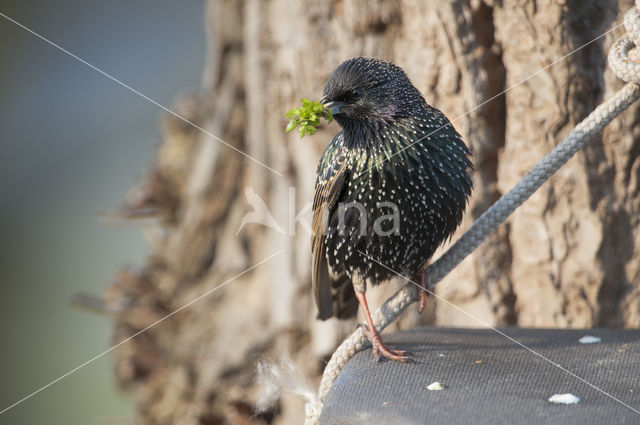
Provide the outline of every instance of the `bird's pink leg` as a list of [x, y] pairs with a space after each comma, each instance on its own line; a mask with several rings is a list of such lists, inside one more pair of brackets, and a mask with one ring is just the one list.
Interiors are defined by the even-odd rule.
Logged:
[[420, 301], [418, 311], [419, 315], [423, 312], [426, 304], [426, 298], [429, 294], [428, 290], [429, 288], [429, 278], [425, 269], [420, 272], [420, 279], [419, 277], [420, 285]]
[[361, 324], [362, 329], [372, 345], [374, 356], [375, 354], [378, 359], [380, 355], [392, 360], [404, 363], [414, 361], [410, 358], [410, 354], [405, 351], [399, 350], [392, 350], [384, 345], [378, 333], [375, 329], [369, 308], [366, 300], [365, 293], [356, 291], [355, 293], [367, 321], [367, 325]]

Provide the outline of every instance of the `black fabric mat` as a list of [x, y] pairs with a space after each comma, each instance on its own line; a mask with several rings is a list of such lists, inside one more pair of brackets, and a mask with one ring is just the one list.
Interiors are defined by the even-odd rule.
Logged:
[[[640, 331], [611, 329], [576, 330], [501, 328], [502, 332], [597, 387], [631, 407], [627, 407], [494, 331], [485, 329], [421, 328], [382, 336], [391, 347], [412, 352], [417, 364], [403, 364], [387, 361], [375, 362], [370, 348], [360, 352], [350, 360], [328, 394], [320, 420], [320, 425], [385, 424], [409, 425], [420, 424], [581, 424], [640, 424], [640, 410]], [[581, 398], [579, 404], [569, 405], [552, 404], [548, 400], [553, 394], [571, 393]], [[586, 335], [601, 337], [601, 343], [581, 344], [577, 340]], [[431, 391], [426, 388], [435, 380], [444, 384], [445, 390]]]

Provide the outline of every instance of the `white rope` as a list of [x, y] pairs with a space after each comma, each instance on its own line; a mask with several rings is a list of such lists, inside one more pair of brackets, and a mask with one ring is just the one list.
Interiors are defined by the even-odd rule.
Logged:
[[[635, 46], [640, 46], [640, 0], [636, 0], [636, 7], [627, 12], [624, 19], [627, 34], [615, 43], [609, 53], [609, 64], [615, 74], [627, 84], [611, 98], [600, 105], [580, 123], [575, 127], [573, 131], [546, 156], [539, 161], [517, 184], [486, 211], [452, 247], [427, 269], [431, 288], [446, 275], [476, 248], [518, 207], [579, 150], [584, 147], [594, 134], [600, 131], [614, 118], [640, 97], [640, 64], [630, 58], [629, 54]], [[340, 345], [331, 358], [323, 374], [318, 395], [320, 406], [333, 384], [347, 361], [369, 342], [359, 328]], [[418, 288], [412, 284], [407, 284], [386, 301], [373, 315], [375, 328], [381, 331], [403, 313], [407, 307], [418, 299]], [[313, 415], [307, 415], [306, 425], [318, 424], [320, 410], [316, 408]]]

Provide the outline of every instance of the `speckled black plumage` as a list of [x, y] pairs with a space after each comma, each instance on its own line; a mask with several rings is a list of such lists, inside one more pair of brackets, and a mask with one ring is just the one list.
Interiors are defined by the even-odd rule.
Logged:
[[[391, 63], [376, 59], [358, 57], [345, 61], [333, 71], [324, 89], [323, 103], [343, 105], [334, 117], [342, 128], [327, 147], [322, 155], [317, 172], [313, 228], [313, 285], [320, 318], [353, 316], [358, 306], [351, 283], [355, 273], [374, 286], [395, 276], [389, 269], [414, 278], [426, 265], [437, 247], [451, 235], [460, 223], [472, 186], [468, 172], [471, 168], [470, 153], [460, 136], [441, 112], [427, 104], [421, 94], [411, 83], [402, 69]], [[380, 207], [381, 201], [397, 204], [400, 220], [399, 232], [389, 235], [379, 234], [392, 228], [392, 219], [383, 220], [376, 233], [374, 223], [383, 216], [393, 213], [392, 207]], [[361, 203], [367, 213], [366, 230], [362, 235], [360, 216], [356, 208], [345, 208], [343, 227], [339, 220], [340, 204]], [[371, 260], [367, 256], [382, 262], [388, 269]]]

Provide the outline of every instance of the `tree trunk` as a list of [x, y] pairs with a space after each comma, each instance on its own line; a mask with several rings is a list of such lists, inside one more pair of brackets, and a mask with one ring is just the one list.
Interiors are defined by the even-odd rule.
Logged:
[[[308, 377], [319, 378], [327, 357], [344, 336], [355, 328], [355, 321], [318, 322], [310, 288], [310, 236], [304, 222], [310, 223], [316, 164], [325, 145], [338, 130], [336, 123], [299, 142], [297, 134], [286, 134], [284, 113], [303, 97], [318, 99], [329, 73], [343, 60], [356, 55], [375, 56], [400, 64], [430, 104], [442, 109], [473, 149], [474, 194], [461, 230], [466, 228], [601, 101], [622, 85], [606, 67], [606, 52], [622, 28], [570, 55], [576, 49], [604, 32], [632, 5], [632, 1], [579, 2], [488, 0], [437, 2], [404, 1], [210, 0], [205, 11], [210, 43], [202, 90], [177, 102], [176, 111], [221, 141], [170, 115], [164, 121], [164, 139], [150, 170], [123, 203], [124, 215], [153, 214], [154, 223], [146, 227], [153, 252], [143, 270], [121, 272], [107, 292], [111, 302], [120, 308], [113, 339], [120, 341], [204, 294], [211, 293], [137, 336], [117, 350], [116, 374], [120, 383], [135, 394], [141, 424], [301, 423], [303, 402], [285, 398], [276, 410], [254, 417], [253, 406], [261, 391], [253, 376], [258, 359], [289, 356]], [[490, 324], [545, 327], [640, 326], [640, 224], [640, 131], [637, 106], [633, 106], [557, 173], [469, 258], [438, 286], [438, 294]], [[422, 323], [461, 326], [481, 325], [431, 297], [429, 312], [419, 317], [413, 309], [397, 325], [405, 327]], [[271, 225], [243, 222], [246, 213], [261, 212], [261, 198], [275, 222], [260, 214], [250, 216]], [[397, 287], [387, 284], [370, 297], [380, 302]]]

